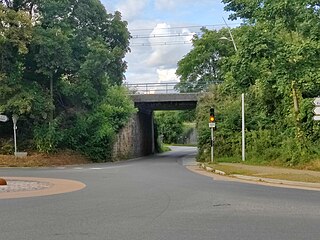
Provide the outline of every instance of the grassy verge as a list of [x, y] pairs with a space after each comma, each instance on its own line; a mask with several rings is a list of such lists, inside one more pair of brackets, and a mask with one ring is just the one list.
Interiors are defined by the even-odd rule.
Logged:
[[243, 163], [247, 165], [258, 166], [282, 167], [285, 168], [294, 169], [305, 170], [320, 171], [320, 160], [313, 160], [304, 162], [300, 162], [300, 163], [295, 165], [281, 161], [277, 160], [272, 160], [268, 161], [264, 160], [261, 160], [257, 158], [252, 158], [246, 159], [245, 163], [241, 160], [241, 156], [236, 156], [234, 157], [219, 157], [214, 160], [218, 163]]
[[207, 166], [211, 167], [216, 170], [219, 170], [224, 172], [228, 175], [232, 175], [236, 174], [243, 175], [251, 176], [259, 172], [251, 170], [249, 170], [245, 168], [241, 168], [233, 166], [226, 165], [220, 164], [207, 164]]
[[46, 154], [30, 153], [27, 157], [23, 158], [17, 158], [11, 155], [0, 155], [0, 168], [3, 167], [49, 167], [58, 166], [73, 165], [84, 164], [93, 163], [89, 159], [75, 152], [71, 151], [61, 151], [54, 154]]
[[229, 175], [236, 175], [234, 174], [242, 175], [258, 177], [265, 178], [279, 179], [284, 180], [295, 181], [315, 183], [320, 183], [320, 173], [315, 171], [301, 170], [289, 168], [284, 168], [265, 166], [249, 165], [245, 164], [233, 163], [219, 163], [211, 164], [207, 163], [206, 165], [213, 168], [213, 169], [222, 171]]
[[316, 183], [320, 183], [320, 177], [310, 175], [306, 174], [288, 174], [285, 173], [281, 174], [271, 174], [263, 175], [262, 177], [275, 179], [279, 179], [293, 181], [305, 182]]

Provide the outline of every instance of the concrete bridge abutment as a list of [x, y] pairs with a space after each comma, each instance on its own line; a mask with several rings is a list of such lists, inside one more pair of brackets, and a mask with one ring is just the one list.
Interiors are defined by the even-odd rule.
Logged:
[[126, 126], [122, 129], [120, 131], [116, 137], [115, 143], [113, 149], [112, 160], [117, 161], [117, 160], [133, 158], [149, 155], [155, 153], [154, 128], [153, 112], [147, 113], [142, 112], [138, 112], [131, 118]]

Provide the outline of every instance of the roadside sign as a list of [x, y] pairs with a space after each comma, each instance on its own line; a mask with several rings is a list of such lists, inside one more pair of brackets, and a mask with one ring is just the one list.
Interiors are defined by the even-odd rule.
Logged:
[[316, 98], [315, 98], [313, 102], [315, 106], [320, 106], [320, 97]]
[[318, 115], [314, 116], [313, 115], [313, 120], [316, 121], [320, 121], [320, 116]]
[[320, 105], [319, 107], [315, 107], [313, 110], [314, 114], [316, 115], [320, 115]]
[[10, 119], [5, 115], [0, 115], [0, 121], [2, 122], [6, 122]]
[[215, 122], [211, 123], [209, 123], [209, 128], [215, 128]]

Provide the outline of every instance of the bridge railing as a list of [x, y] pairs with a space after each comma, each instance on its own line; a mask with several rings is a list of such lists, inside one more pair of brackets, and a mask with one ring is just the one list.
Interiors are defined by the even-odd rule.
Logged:
[[209, 83], [203, 84], [195, 83], [194, 85], [191, 83], [184, 84], [180, 85], [177, 89], [177, 87], [179, 83], [177, 82], [173, 82], [151, 83], [143, 83], [127, 84], [129, 83], [124, 84], [128, 89], [131, 94], [174, 94], [185, 93], [189, 93], [193, 92], [194, 93], [204, 92], [209, 88], [207, 87], [213, 84], [219, 84], [222, 82], [220, 81], [215, 81]]
[[179, 90], [175, 89], [175, 87], [177, 84], [177, 82], [171, 82], [169, 83], [145, 83], [129, 84], [125, 84], [125, 85], [129, 90], [130, 93], [135, 94], [178, 94], [179, 92]]

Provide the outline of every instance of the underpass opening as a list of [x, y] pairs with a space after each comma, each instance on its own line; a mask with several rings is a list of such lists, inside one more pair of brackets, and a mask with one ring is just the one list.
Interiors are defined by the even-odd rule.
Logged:
[[193, 109], [181, 111], [183, 110], [155, 111], [154, 114], [154, 125], [156, 149], [160, 153], [163, 149], [163, 145], [180, 145], [197, 146], [197, 135], [195, 119], [195, 110]]
[[[177, 111], [194, 110], [197, 105], [199, 94], [195, 93], [166, 93], [162, 94], [132, 94], [131, 97], [138, 111], [133, 117], [124, 129], [121, 130], [117, 137], [113, 152], [113, 160], [128, 158], [131, 158], [149, 155], [155, 153], [159, 150], [158, 141], [161, 141], [161, 136], [159, 136], [154, 120], [155, 113], [159, 111]], [[181, 137], [180, 142], [187, 142], [185, 141]]]

